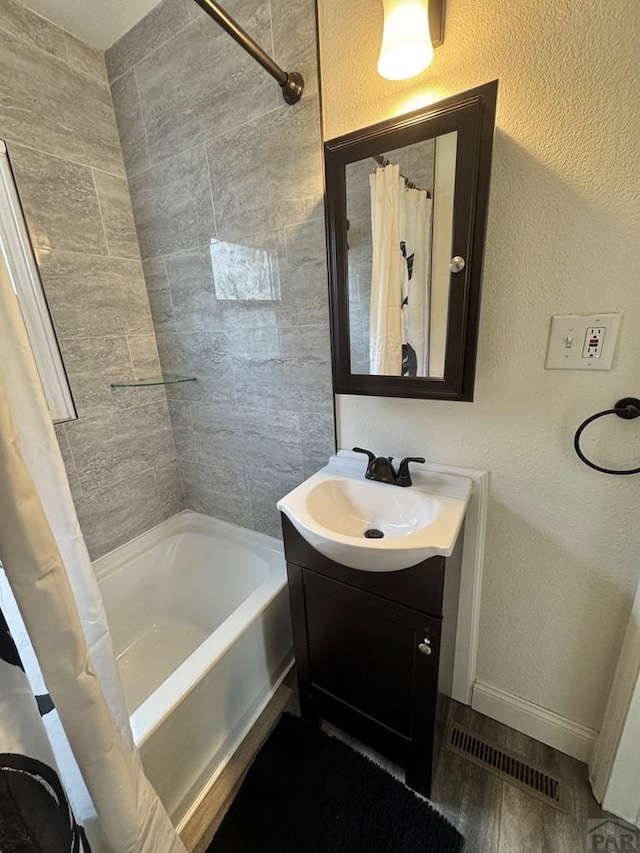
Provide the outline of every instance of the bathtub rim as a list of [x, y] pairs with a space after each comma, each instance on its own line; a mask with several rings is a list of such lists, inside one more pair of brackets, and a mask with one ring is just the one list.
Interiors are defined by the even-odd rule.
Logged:
[[189, 510], [184, 510], [98, 559], [93, 564], [98, 583], [118, 572], [129, 562], [162, 542], [182, 533], [197, 532], [234, 540], [268, 562], [268, 575], [258, 586], [150, 695], [144, 702], [128, 716], [135, 744], [140, 747], [153, 735], [188, 694], [229, 650], [246, 629], [265, 611], [287, 584], [286, 566], [282, 542], [259, 532]]
[[183, 510], [96, 559], [92, 563], [96, 579], [100, 582], [120, 569], [123, 565], [171, 536], [184, 532], [199, 532], [187, 530], [187, 524], [198, 524], [205, 528], [218, 530], [245, 545], [249, 544], [270, 551], [284, 559], [284, 547], [282, 541], [268, 535], [220, 519], [187, 509]]

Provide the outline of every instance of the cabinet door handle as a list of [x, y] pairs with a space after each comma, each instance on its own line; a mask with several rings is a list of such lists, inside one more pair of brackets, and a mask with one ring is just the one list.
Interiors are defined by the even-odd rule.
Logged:
[[433, 650], [432, 650], [430, 638], [427, 637], [419, 644], [418, 649], [422, 654], [427, 655], [431, 655]]

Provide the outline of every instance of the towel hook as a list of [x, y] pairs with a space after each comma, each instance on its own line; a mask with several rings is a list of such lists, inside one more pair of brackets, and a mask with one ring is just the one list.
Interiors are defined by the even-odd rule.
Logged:
[[609, 414], [614, 414], [623, 419], [631, 420], [640, 417], [640, 399], [631, 397], [625, 397], [618, 401], [613, 408], [595, 414], [586, 419], [580, 426], [576, 432], [574, 439], [574, 449], [579, 458], [588, 466], [599, 472], [614, 475], [627, 475], [640, 473], [640, 468], [618, 470], [605, 468], [597, 465], [588, 459], [581, 450], [580, 443], [580, 439], [585, 428], [594, 421]]

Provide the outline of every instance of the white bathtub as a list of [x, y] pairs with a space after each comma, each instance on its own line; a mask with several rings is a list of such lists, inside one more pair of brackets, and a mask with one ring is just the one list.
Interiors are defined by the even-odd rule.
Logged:
[[281, 682], [293, 660], [283, 545], [270, 537], [192, 512], [184, 512], [94, 562], [112, 634], [135, 740], [140, 750], [146, 772], [175, 824], [180, 827], [244, 737]]

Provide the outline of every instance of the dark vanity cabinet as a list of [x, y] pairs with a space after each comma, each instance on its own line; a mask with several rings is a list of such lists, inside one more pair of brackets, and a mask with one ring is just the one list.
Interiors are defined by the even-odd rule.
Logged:
[[408, 569], [389, 573], [360, 571], [341, 566], [320, 554], [302, 538], [286, 516], [282, 516], [301, 711], [305, 719], [323, 718], [405, 767], [407, 785], [429, 797], [431, 781], [435, 716], [439, 669], [445, 571], [445, 558], [436, 557]]

